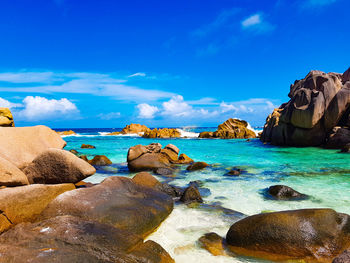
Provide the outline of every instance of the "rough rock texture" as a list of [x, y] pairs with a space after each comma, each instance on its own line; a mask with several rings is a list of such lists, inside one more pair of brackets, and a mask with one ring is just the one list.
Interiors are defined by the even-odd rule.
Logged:
[[171, 168], [171, 164], [181, 164], [188, 163], [188, 160], [193, 160], [186, 156], [186, 159], [184, 159], [185, 155], [181, 155], [178, 158], [178, 148], [173, 145], [168, 145], [162, 149], [162, 145], [158, 143], [153, 143], [147, 146], [141, 145], [137, 145], [130, 148], [128, 152], [127, 158], [128, 166], [129, 170], [133, 172], [144, 171], [156, 171], [160, 168]]
[[346, 250], [341, 254], [335, 258], [334, 259], [332, 262], [333, 263], [349, 263], [350, 261], [350, 250], [348, 250], [350, 249]]
[[29, 182], [26, 175], [18, 168], [13, 164], [5, 159], [4, 159], [0, 157], [0, 186], [20, 186], [27, 185], [30, 183]]
[[6, 127], [0, 128], [0, 157], [6, 159], [14, 164], [19, 168], [23, 168], [30, 163], [39, 155], [46, 150], [50, 148], [54, 148], [61, 149], [67, 144], [56, 132], [45, 126], [35, 126], [33, 127]]
[[91, 165], [98, 166], [106, 166], [112, 164], [112, 161], [104, 155], [95, 155], [93, 159], [88, 161]]
[[194, 186], [192, 185], [185, 189], [185, 190], [180, 199], [180, 201], [186, 203], [186, 204], [193, 203], [202, 203], [203, 201], [203, 200], [198, 189]]
[[194, 162], [192, 159], [185, 154], [182, 153], [182, 155], [181, 153], [178, 159], [178, 163], [181, 164], [189, 164]]
[[0, 127], [15, 127], [14, 122], [12, 114], [9, 108], [0, 108]]
[[65, 131], [58, 131], [57, 133], [62, 136], [63, 134], [64, 136], [71, 135], [75, 135], [76, 133], [72, 130], [69, 130]]
[[146, 132], [150, 131], [150, 130], [147, 126], [139, 124], [130, 124], [123, 128], [121, 132], [113, 132], [108, 134], [108, 135], [112, 135], [129, 134], [137, 134], [141, 135]]
[[1, 255], [0, 262], [35, 262], [42, 263], [50, 262], [69, 263], [73, 262], [78, 263], [96, 263], [100, 262], [113, 263], [163, 262], [162, 263], [174, 262], [164, 249], [159, 245], [151, 240], [144, 243], [142, 238], [129, 232], [118, 229], [108, 225], [71, 216], [60, 216], [40, 222], [31, 224], [21, 224], [17, 226], [0, 236], [0, 251]]
[[290, 187], [283, 185], [275, 185], [269, 187], [268, 192], [270, 195], [277, 199], [283, 200], [287, 200], [304, 199], [308, 197], [308, 196], [299, 192], [295, 190]]
[[241, 139], [256, 138], [256, 134], [253, 130], [249, 129], [248, 123], [246, 121], [237, 119], [232, 119], [232, 118], [219, 125], [217, 131], [213, 132], [204, 132], [200, 133], [199, 138], [211, 138], [232, 139]]
[[[350, 101], [350, 82], [348, 79], [348, 71], [342, 75], [337, 73], [326, 73], [319, 71], [311, 71], [304, 79], [296, 81], [290, 88], [290, 94], [289, 92], [290, 101], [283, 104], [271, 114], [267, 118], [261, 138], [262, 142], [269, 142], [276, 145], [301, 146], [320, 146], [326, 143], [330, 133], [334, 127], [338, 126], [345, 127], [349, 125]], [[339, 145], [335, 148], [340, 148], [344, 145]]]
[[207, 163], [203, 162], [194, 162], [194, 163], [190, 165], [185, 169], [188, 171], [195, 171], [203, 169], [207, 167], [208, 165]]
[[181, 137], [181, 133], [176, 129], [171, 129], [167, 128], [159, 129], [155, 128], [154, 130], [148, 131], [145, 132], [142, 137], [145, 138], [177, 138]]
[[228, 173], [228, 175], [237, 176], [239, 176], [243, 171], [242, 169], [235, 167], [231, 169]]
[[62, 184], [58, 185], [35, 185], [21, 186], [13, 188], [5, 188], [0, 190], [0, 229], [0, 233], [12, 226], [24, 222], [32, 222], [36, 220], [40, 214], [52, 200], [62, 193], [75, 189], [74, 184]]
[[200, 237], [198, 241], [201, 247], [205, 249], [210, 253], [215, 256], [222, 256], [227, 255], [227, 254], [225, 250], [225, 241], [222, 237], [217, 234], [213, 232], [209, 233], [207, 233]]
[[68, 151], [57, 149], [49, 149], [44, 152], [34, 159], [32, 163], [27, 166], [23, 171], [27, 176], [30, 183], [43, 184], [73, 183], [76, 183], [92, 175], [96, 172], [95, 168], [83, 160]]
[[161, 192], [148, 187], [144, 187], [134, 183], [130, 178], [113, 176], [106, 179], [100, 184], [89, 188], [82, 188], [62, 194], [48, 205], [42, 215], [43, 219], [61, 215], [70, 215], [79, 217], [88, 220], [92, 220], [112, 225], [120, 229], [128, 231], [144, 237], [154, 231], [159, 225], [171, 212], [173, 208], [173, 201], [171, 197]]
[[81, 148], [90, 149], [95, 149], [96, 147], [92, 145], [87, 144], [83, 144], [82, 143]]
[[337, 126], [333, 128], [326, 142], [325, 147], [331, 149], [338, 149], [343, 147], [350, 143], [350, 129]]
[[331, 209], [306, 209], [302, 210], [286, 211], [254, 215], [241, 220], [232, 225], [227, 234], [226, 240], [232, 251], [238, 254], [263, 258], [271, 260], [305, 260], [308, 262], [330, 262], [331, 259], [343, 252], [349, 246], [350, 236], [350, 226], [349, 215], [338, 213]]

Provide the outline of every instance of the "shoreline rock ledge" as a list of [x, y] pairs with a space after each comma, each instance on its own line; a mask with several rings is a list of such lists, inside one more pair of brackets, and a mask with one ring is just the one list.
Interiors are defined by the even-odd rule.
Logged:
[[350, 142], [350, 67], [344, 74], [334, 73], [326, 73], [319, 71], [311, 71], [304, 79], [295, 81], [290, 88], [289, 96], [290, 100], [273, 111], [267, 118], [261, 137], [262, 141], [275, 145], [298, 146], [323, 146], [327, 148], [341, 149], [345, 145]]

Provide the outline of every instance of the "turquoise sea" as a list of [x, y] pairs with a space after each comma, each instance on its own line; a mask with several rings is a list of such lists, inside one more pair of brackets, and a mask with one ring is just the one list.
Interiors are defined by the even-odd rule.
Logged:
[[[263, 262], [247, 258], [215, 257], [199, 247], [196, 241], [199, 237], [208, 232], [216, 232], [224, 237], [228, 229], [239, 217], [228, 208], [249, 215], [269, 211], [275, 211], [305, 208], [332, 208], [339, 212], [350, 213], [350, 154], [342, 154], [337, 150], [328, 150], [317, 148], [297, 148], [277, 147], [263, 144], [258, 139], [248, 140], [199, 139], [194, 137], [199, 132], [205, 130], [215, 130], [215, 128], [188, 128], [182, 133], [189, 138], [169, 139], [145, 139], [135, 136], [107, 136], [106, 133], [122, 129], [74, 129], [78, 134], [74, 136], [65, 136], [64, 139], [67, 143], [66, 150], [75, 149], [91, 158], [99, 153], [105, 155], [112, 160], [113, 165], [102, 169], [98, 169], [96, 174], [85, 181], [97, 183], [109, 176], [134, 176], [128, 172], [126, 161], [127, 152], [130, 147], [139, 144], [147, 145], [153, 142], [159, 142], [164, 146], [171, 143], [177, 146], [181, 153], [185, 153], [196, 161], [203, 161], [212, 165], [204, 171], [186, 172], [185, 166], [178, 170], [175, 177], [156, 177], [161, 181], [165, 181], [178, 186], [185, 186], [191, 181], [200, 180], [202, 184], [201, 189], [205, 205], [195, 208], [190, 208], [181, 204], [177, 204], [174, 210], [167, 220], [149, 238], [161, 244], [172, 256], [178, 262]], [[297, 201], [278, 201], [268, 198], [265, 193], [265, 189], [275, 184], [282, 184], [287, 185], [302, 193], [310, 196], [309, 200]], [[243, 168], [245, 172], [238, 177], [226, 176], [226, 172], [233, 167]], [[82, 143], [93, 144], [97, 149], [79, 149]]]

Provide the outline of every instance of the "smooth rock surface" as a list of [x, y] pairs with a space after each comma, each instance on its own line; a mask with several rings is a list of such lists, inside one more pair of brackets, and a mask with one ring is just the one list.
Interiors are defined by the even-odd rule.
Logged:
[[104, 155], [95, 155], [93, 159], [88, 161], [91, 165], [98, 166], [104, 166], [111, 165], [112, 163], [112, 162], [109, 158]]
[[194, 163], [190, 165], [185, 169], [188, 171], [194, 171], [201, 170], [207, 167], [208, 165], [207, 163], [203, 162], [194, 162]]
[[145, 138], [177, 138], [181, 137], [181, 133], [176, 129], [170, 129], [166, 128], [160, 129], [155, 128], [154, 130], [148, 131], [145, 132], [142, 137]]
[[19, 186], [28, 185], [29, 183], [27, 176], [18, 168], [13, 164], [5, 159], [4, 159], [0, 157], [0, 186]]
[[141, 135], [145, 132], [151, 131], [150, 130], [147, 126], [139, 124], [130, 124], [123, 128], [121, 132], [114, 132], [107, 134], [109, 135], [113, 135], [130, 134], [136, 134]]

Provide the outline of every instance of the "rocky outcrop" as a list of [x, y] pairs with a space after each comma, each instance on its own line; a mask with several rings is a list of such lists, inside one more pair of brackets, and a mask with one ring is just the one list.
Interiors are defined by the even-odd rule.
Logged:
[[9, 108], [0, 108], [0, 127], [15, 127], [14, 122], [12, 114]]
[[135, 183], [129, 178], [113, 176], [106, 179], [100, 184], [89, 188], [82, 188], [62, 194], [48, 205], [42, 214], [42, 218], [49, 218], [57, 216], [66, 215], [76, 216], [81, 218], [111, 225], [120, 229], [145, 237], [155, 230], [159, 225], [171, 212], [173, 208], [173, 201], [171, 197], [159, 191]]
[[217, 131], [213, 132], [204, 132], [200, 133], [199, 138], [211, 138], [232, 139], [241, 139], [256, 138], [256, 135], [254, 131], [250, 129], [248, 124], [246, 121], [238, 119], [232, 119], [232, 118], [219, 125]]
[[150, 130], [147, 126], [139, 124], [130, 124], [123, 128], [121, 132], [114, 132], [107, 134], [110, 135], [117, 135], [134, 134], [142, 135], [146, 132], [149, 132]]
[[189, 160], [184, 161], [184, 156], [178, 157], [179, 149], [174, 145], [170, 144], [166, 146], [162, 149], [162, 145], [158, 143], [153, 143], [147, 146], [141, 145], [137, 145], [129, 149], [127, 157], [128, 166], [129, 170], [133, 172], [144, 171], [155, 171], [160, 168], [170, 168], [172, 164], [182, 164], [187, 162]]
[[185, 189], [185, 190], [180, 199], [180, 201], [186, 203], [186, 204], [195, 203], [202, 203], [203, 201], [203, 200], [197, 187], [196, 187], [192, 185]]
[[93, 159], [88, 161], [91, 165], [98, 166], [104, 166], [111, 165], [112, 163], [112, 162], [109, 158], [104, 155], [95, 155]]
[[23, 168], [33, 161], [33, 160], [43, 152], [50, 148], [62, 149], [67, 143], [55, 132], [49, 128], [45, 126], [35, 126], [33, 127], [4, 127], [0, 129], [0, 157], [1, 157], [11, 162], [19, 168]]
[[27, 176], [30, 183], [43, 184], [75, 183], [76, 183], [92, 175], [96, 172], [95, 168], [89, 164], [85, 161], [79, 158], [72, 153], [68, 151], [57, 149], [50, 149], [45, 151], [33, 160], [33, 162], [26, 167], [23, 171]]
[[141, 172], [137, 174], [132, 179], [134, 183], [139, 185], [154, 188], [161, 183], [158, 180], [149, 173], [147, 172]]
[[57, 131], [58, 134], [62, 136], [76, 135], [76, 133], [72, 130], [68, 130], [66, 131]]
[[268, 188], [268, 192], [273, 198], [281, 200], [297, 200], [306, 199], [309, 197], [308, 196], [297, 191], [290, 187], [283, 185], [273, 185], [275, 186], [271, 186]]
[[181, 164], [189, 164], [194, 162], [193, 159], [192, 159], [185, 154], [180, 154], [179, 158], [178, 159], [178, 163]]
[[181, 137], [181, 132], [176, 129], [167, 128], [159, 129], [155, 128], [155, 129], [148, 131], [145, 132], [142, 137], [145, 138], [177, 138]]
[[119, 229], [109, 225], [72, 216], [59, 216], [41, 222], [29, 224], [22, 224], [17, 226], [0, 236], [0, 244], [1, 262], [34, 262], [41, 263], [52, 262], [69, 263], [74, 262], [81, 263], [85, 262], [92, 263], [106, 262], [111, 263], [124, 263], [149, 262], [172, 263], [174, 262], [167, 252], [159, 245], [151, 240], [144, 243], [141, 237], [132, 233]]
[[88, 144], [82, 144], [81, 147], [83, 149], [95, 149], [96, 147], [92, 145]]
[[27, 185], [29, 184], [27, 176], [18, 168], [13, 164], [5, 159], [4, 159], [0, 157], [0, 186], [20, 186]]
[[194, 171], [201, 170], [207, 167], [208, 165], [207, 163], [203, 162], [194, 162], [194, 163], [190, 165], [185, 169], [188, 171]]
[[[289, 102], [283, 104], [271, 114], [267, 118], [261, 138], [262, 142], [268, 142], [277, 145], [300, 146], [320, 146], [326, 144], [329, 139], [333, 148], [340, 148], [344, 145], [336, 145], [330, 135], [341, 131], [341, 135], [335, 135], [337, 138], [345, 135], [350, 124], [349, 120], [350, 106], [350, 82], [348, 78], [349, 70], [343, 74], [333, 73], [326, 73], [319, 71], [311, 71], [303, 80], [298, 80], [290, 87]], [[341, 144], [349, 139], [342, 138], [342, 140], [336, 140]], [[337, 126], [341, 127], [343, 130], [331, 131]]]
[[67, 191], [75, 189], [74, 184], [61, 184], [57, 185], [35, 185], [21, 186], [13, 188], [5, 188], [0, 190], [0, 233], [15, 225], [24, 222], [34, 222], [49, 203], [59, 195]]
[[344, 251], [350, 245], [350, 226], [349, 215], [338, 213], [330, 209], [306, 209], [302, 210], [286, 211], [254, 215], [241, 220], [232, 225], [227, 234], [226, 239], [230, 249], [235, 253], [242, 255], [263, 258], [274, 261], [297, 260], [304, 260], [307, 262], [329, 262], [335, 257]]

